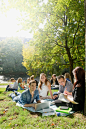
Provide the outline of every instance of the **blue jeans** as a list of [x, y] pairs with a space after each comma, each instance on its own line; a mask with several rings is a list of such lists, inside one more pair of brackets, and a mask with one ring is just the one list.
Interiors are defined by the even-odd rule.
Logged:
[[55, 92], [54, 91], [53, 96], [56, 95], [57, 95], [57, 97], [53, 100], [57, 100], [58, 99], [58, 94], [59, 93]]
[[13, 89], [9, 87], [9, 84], [8, 86], [7, 84], [6, 91], [17, 91], [19, 89]]
[[13, 101], [18, 102], [20, 98], [21, 93], [20, 93], [16, 91], [14, 92], [16, 93], [11, 93], [10, 97], [11, 97]]

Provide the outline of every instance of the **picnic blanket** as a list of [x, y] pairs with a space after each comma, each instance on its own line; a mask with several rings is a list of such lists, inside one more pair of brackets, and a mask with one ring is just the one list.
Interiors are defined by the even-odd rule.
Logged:
[[[60, 116], [67, 116], [75, 112], [73, 111], [68, 112], [70, 113], [64, 113], [57, 111], [59, 112], [56, 111], [57, 107], [56, 105], [52, 104], [51, 104], [49, 108], [40, 110], [38, 111], [34, 111], [36, 110], [32, 107], [24, 107], [22, 104], [16, 103], [16, 106], [18, 106], [28, 110], [32, 112], [37, 112], [42, 113], [42, 117], [43, 116], [55, 115]], [[43, 100], [43, 102], [48, 101], [52, 102], [52, 101], [48, 99], [49, 100]], [[58, 115], [58, 114], [59, 114], [60, 115]]]

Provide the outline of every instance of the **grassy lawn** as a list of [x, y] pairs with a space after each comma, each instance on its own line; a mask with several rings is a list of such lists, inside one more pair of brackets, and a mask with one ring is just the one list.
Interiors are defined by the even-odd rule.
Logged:
[[0, 85], [8, 85], [10, 83], [0, 83]]
[[[86, 117], [82, 115], [84, 114], [79, 113], [75, 113], [72, 115], [66, 117], [62, 117], [52, 116], [42, 117], [41, 113], [33, 113], [27, 110], [20, 107], [17, 107], [15, 101], [14, 103], [10, 97], [8, 97], [8, 94], [12, 92], [7, 92], [8, 93], [4, 94], [5, 88], [0, 88], [0, 129], [53, 129], [51, 128], [56, 129], [86, 129]], [[54, 90], [53, 92], [55, 92]]]

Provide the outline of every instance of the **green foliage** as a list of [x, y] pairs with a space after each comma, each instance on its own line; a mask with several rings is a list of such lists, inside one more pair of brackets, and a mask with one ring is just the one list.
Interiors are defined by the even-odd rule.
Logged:
[[5, 74], [16, 74], [20, 73], [20, 74], [24, 73], [25, 75], [26, 70], [22, 65], [23, 58], [22, 55], [22, 47], [23, 45], [21, 40], [17, 38], [9, 38], [7, 39], [6, 39], [0, 42], [0, 50], [1, 54], [0, 55], [0, 59], [2, 59], [2, 65], [3, 69], [2, 73]]
[[[22, 24], [25, 30], [26, 29], [30, 29], [31, 33], [33, 30], [34, 34], [33, 39], [34, 40], [30, 41], [29, 46], [33, 46], [35, 49], [32, 58], [33, 59], [24, 57], [24, 62], [26, 63], [26, 67], [30, 74], [34, 73], [37, 74], [44, 71], [46, 73], [54, 73], [59, 74], [62, 69], [66, 68], [70, 68], [70, 73], [72, 77], [72, 71], [76, 66], [80, 66], [84, 68], [85, 53], [84, 48], [85, 50], [85, 43], [84, 38], [85, 32], [84, 5], [84, 0], [76, 0], [78, 1], [70, 0], [49, 0], [46, 2], [43, 0], [22, 0], [24, 1], [18, 0], [9, 0], [11, 4], [11, 7], [14, 7], [25, 13], [25, 17], [22, 20]], [[43, 27], [40, 26], [42, 23]]]

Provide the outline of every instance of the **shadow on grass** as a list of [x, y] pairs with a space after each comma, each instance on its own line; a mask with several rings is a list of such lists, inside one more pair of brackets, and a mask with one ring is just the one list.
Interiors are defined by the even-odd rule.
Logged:
[[29, 111], [31, 115], [42, 116], [42, 114], [38, 112], [33, 112]]
[[66, 117], [70, 118], [74, 118], [74, 114], [75, 113], [71, 114], [68, 116]]
[[4, 92], [2, 91], [0, 91], [0, 94]]

